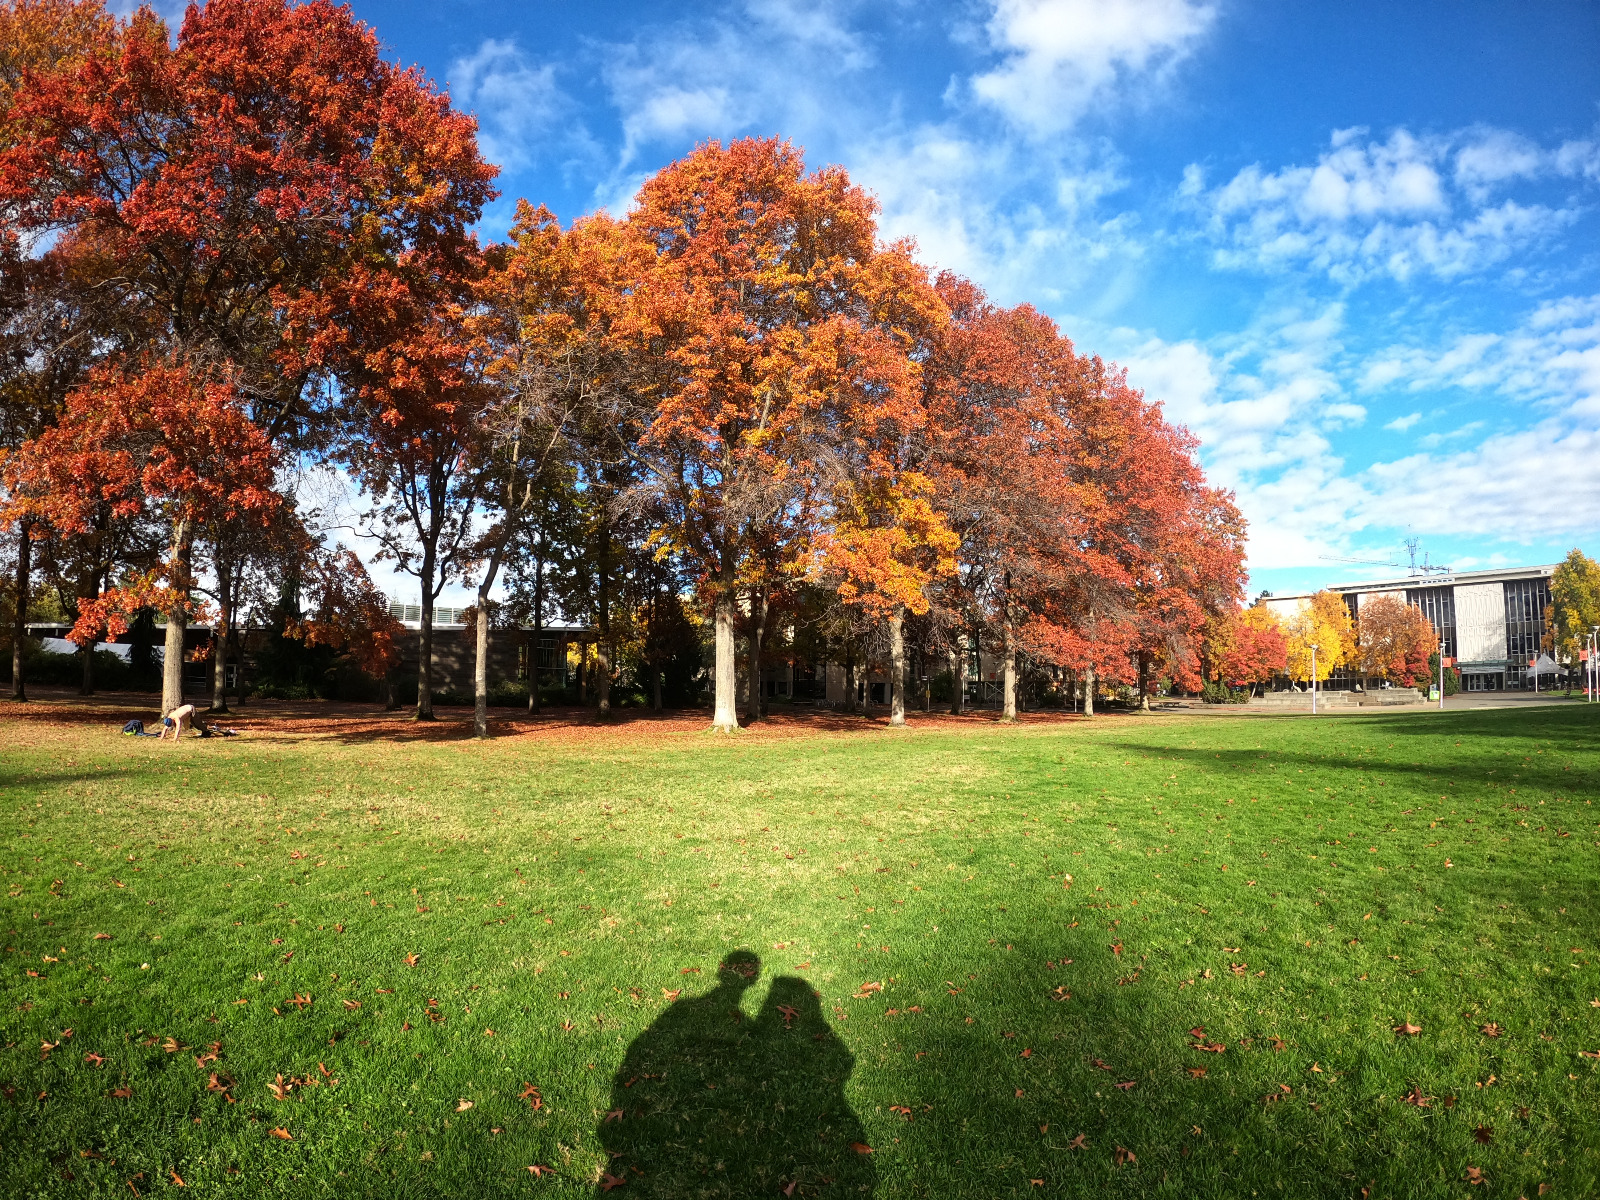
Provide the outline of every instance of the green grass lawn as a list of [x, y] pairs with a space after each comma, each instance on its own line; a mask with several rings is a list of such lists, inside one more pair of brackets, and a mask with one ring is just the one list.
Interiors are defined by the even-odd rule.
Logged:
[[7, 1197], [154, 1194], [300, 1196], [846, 1196], [1380, 1197], [1594, 1195], [1600, 1188], [1600, 825], [1596, 710], [1577, 706], [1521, 711], [1291, 719], [1181, 718], [726, 738], [636, 725], [579, 739], [529, 735], [482, 743], [297, 736], [161, 744], [118, 737], [112, 724], [11, 723], [0, 748], [5, 940], [0, 1168]]

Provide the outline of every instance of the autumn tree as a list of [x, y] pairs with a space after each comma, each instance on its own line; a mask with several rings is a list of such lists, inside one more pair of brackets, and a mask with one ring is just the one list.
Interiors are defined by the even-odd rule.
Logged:
[[362, 412], [381, 418], [436, 385], [424, 375], [450, 357], [429, 317], [440, 299], [457, 297], [475, 247], [468, 230], [491, 195], [493, 173], [477, 153], [474, 124], [421, 76], [383, 61], [374, 33], [328, 0], [214, 0], [189, 9], [176, 38], [147, 7], [116, 28], [114, 49], [25, 74], [6, 111], [7, 138], [0, 146], [0, 205], [28, 237], [66, 230], [98, 248], [106, 264], [101, 292], [145, 327], [157, 358], [187, 362], [228, 381], [257, 427], [281, 450], [317, 451], [354, 422], [337, 407], [349, 396], [375, 401]]
[[1342, 596], [1325, 589], [1314, 594], [1307, 603], [1285, 622], [1287, 646], [1286, 669], [1292, 679], [1312, 680], [1313, 645], [1315, 647], [1315, 680], [1320, 681], [1328, 679], [1335, 669], [1351, 661], [1356, 641], [1355, 627]]
[[1428, 674], [1429, 655], [1437, 650], [1437, 637], [1432, 626], [1418, 608], [1388, 594], [1362, 598], [1358, 615], [1355, 650], [1351, 664], [1361, 671], [1365, 683], [1375, 675], [1410, 686]]
[[166, 531], [167, 550], [159, 568], [112, 589], [84, 607], [69, 637], [83, 646], [124, 631], [133, 612], [148, 605], [167, 616], [162, 712], [181, 705], [185, 626], [196, 610], [193, 569], [196, 541], [205, 527], [247, 515], [265, 521], [283, 502], [274, 488], [277, 456], [270, 441], [250, 419], [243, 402], [227, 378], [209, 378], [192, 363], [153, 360], [141, 362], [133, 373], [110, 367], [98, 369], [86, 384], [70, 393], [59, 422], [23, 446], [6, 465], [5, 483], [10, 496], [4, 515], [9, 521], [31, 520], [72, 535], [91, 527], [103, 504], [118, 521], [146, 513]]
[[387, 677], [399, 663], [404, 626], [390, 613], [387, 599], [374, 585], [366, 569], [354, 553], [346, 549], [310, 558], [304, 578], [305, 611], [286, 626], [286, 636], [300, 638], [309, 646], [325, 645], [341, 651], [359, 670], [376, 677]]
[[1550, 580], [1551, 603], [1546, 625], [1553, 636], [1551, 649], [1569, 661], [1577, 662], [1581, 651], [1587, 648], [1593, 629], [1600, 625], [1600, 565], [1575, 547], [1556, 568]]
[[1219, 665], [1225, 679], [1234, 683], [1264, 684], [1285, 670], [1288, 658], [1288, 642], [1283, 628], [1275, 613], [1263, 602], [1233, 614], [1227, 648], [1222, 656]]
[[[927, 301], [904, 294], [917, 286], [906, 248], [879, 246], [874, 201], [836, 166], [807, 173], [798, 149], [778, 140], [707, 143], [645, 182], [627, 225], [651, 250], [652, 260], [637, 284], [626, 330], [654, 371], [644, 386], [652, 404], [638, 448], [667, 517], [671, 546], [683, 555], [715, 616], [714, 728], [736, 728], [734, 636], [739, 591], [760, 590], [769, 572], [799, 560], [816, 525], [818, 465], [859, 427], [915, 404], [914, 376], [902, 366], [910, 344], [902, 323], [921, 319]], [[762, 538], [775, 544], [776, 554], [752, 555]]]

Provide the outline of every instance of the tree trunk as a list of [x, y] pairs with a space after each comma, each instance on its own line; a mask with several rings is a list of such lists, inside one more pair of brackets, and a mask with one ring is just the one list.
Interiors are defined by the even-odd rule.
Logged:
[[477, 599], [475, 659], [474, 670], [474, 733], [477, 738], [488, 738], [487, 710], [489, 635], [489, 595], [498, 572], [505, 541], [503, 537], [491, 554], [478, 590]]
[[434, 548], [430, 545], [425, 551], [420, 575], [421, 591], [419, 630], [419, 675], [415, 719], [421, 721], [435, 719], [432, 696], [432, 664], [434, 597]]
[[847, 655], [845, 666], [845, 711], [851, 715], [857, 712], [858, 690], [856, 666], [853, 646]]
[[906, 666], [904, 640], [904, 610], [897, 608], [888, 617], [890, 659], [890, 726], [902, 726], [906, 725], [905, 706], [905, 670]]
[[1014, 722], [1017, 718], [1017, 685], [1016, 656], [1014, 634], [1008, 618], [1003, 631], [1003, 703], [1001, 721]]
[[762, 674], [762, 656], [765, 625], [768, 608], [768, 601], [765, 589], [756, 589], [751, 596], [751, 615], [752, 621], [750, 641], [749, 694], [748, 712], [751, 722], [758, 720], [764, 713], [764, 702]]
[[1092, 717], [1094, 713], [1094, 692], [1096, 675], [1092, 666], [1085, 669], [1083, 676], [1084, 699], [1082, 711], [1085, 716]]
[[600, 718], [609, 718], [611, 711], [611, 694], [613, 648], [611, 642], [610, 603], [611, 532], [609, 524], [603, 524], [600, 535], [600, 546], [598, 580], [598, 635], [596, 643], [596, 685], [597, 713]]
[[1140, 698], [1140, 711], [1149, 713], [1150, 709], [1149, 694], [1149, 652], [1141, 651], [1138, 655], [1138, 687]]
[[652, 690], [652, 710], [658, 713], [663, 709], [662, 693], [663, 671], [658, 667], [653, 671]]
[[[234, 658], [238, 665], [234, 689], [235, 701], [242, 708], [246, 702], [244, 670], [245, 664], [244, 650], [247, 630], [240, 630], [236, 622], [230, 636], [234, 644]], [[390, 690], [390, 706], [393, 707], [393, 688], [391, 683]]]
[[961, 715], [964, 709], [965, 690], [968, 662], [964, 638], [957, 637], [957, 644], [951, 649], [951, 663], [953, 692], [950, 711], [953, 715]]
[[542, 651], [542, 627], [543, 589], [542, 558], [535, 558], [535, 600], [529, 658], [529, 670], [528, 685], [529, 691], [528, 710], [531, 715], [539, 714], [541, 708], [540, 685], [540, 665], [539, 658]]
[[192, 554], [192, 536], [188, 521], [180, 520], [174, 523], [172, 548], [174, 576], [170, 583], [175, 600], [167, 614], [163, 668], [163, 681], [161, 711], [163, 717], [183, 704], [183, 677], [185, 633], [187, 624], [186, 604], [191, 583], [189, 573]]
[[735, 613], [734, 593], [726, 577], [716, 602], [715, 614], [714, 677], [714, 704], [713, 731], [733, 732], [738, 729], [736, 698]]
[[13, 686], [12, 699], [26, 703], [24, 659], [24, 649], [31, 580], [31, 549], [30, 522], [18, 521], [19, 537], [14, 594], [15, 606], [13, 628]]
[[[83, 660], [79, 695], [92, 696], [95, 690], [94, 650], [98, 642], [89, 645], [82, 650]], [[87, 573], [79, 582], [78, 611], [97, 600], [100, 591], [98, 570]]]
[[232, 615], [231, 596], [231, 565], [220, 561], [217, 565], [217, 587], [218, 617], [212, 635], [213, 668], [211, 712], [227, 712], [226, 679], [227, 647]]

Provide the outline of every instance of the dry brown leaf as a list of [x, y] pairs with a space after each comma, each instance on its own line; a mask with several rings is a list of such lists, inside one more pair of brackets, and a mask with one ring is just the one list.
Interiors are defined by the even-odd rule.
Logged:
[[269, 1135], [284, 1141], [289, 1141], [293, 1140], [292, 1136], [286, 1128], [280, 1127], [276, 1127], [269, 1130]]
[[851, 1142], [851, 1147], [855, 1152], [861, 1155], [869, 1155], [874, 1153], [874, 1148], [862, 1142]]
[[456, 1113], [464, 1112], [473, 1108], [475, 1103], [464, 1098], [460, 1098], [455, 1108]]
[[1130, 1163], [1137, 1163], [1136, 1155], [1132, 1151], [1120, 1146], [1115, 1146], [1113, 1156], [1115, 1165], [1119, 1166]]
[[1415, 1035], [1421, 1032], [1421, 1027], [1404, 1020], [1401, 1024], [1394, 1027], [1393, 1032], [1399, 1035]]

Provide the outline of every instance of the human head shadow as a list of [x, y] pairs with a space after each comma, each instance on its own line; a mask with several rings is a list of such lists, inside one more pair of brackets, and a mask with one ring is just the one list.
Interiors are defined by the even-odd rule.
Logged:
[[598, 1195], [626, 1180], [627, 1195], [665, 1197], [779, 1195], [792, 1184], [796, 1196], [869, 1194], [877, 1174], [864, 1148], [865, 1133], [844, 1092], [855, 1058], [827, 1024], [815, 993], [804, 979], [782, 976], [773, 981], [758, 1014], [752, 1019], [739, 1008], [741, 996], [759, 977], [760, 958], [743, 949], [730, 954], [719, 968], [716, 988], [702, 995], [677, 1001], [631, 1043], [614, 1080], [610, 1105], [597, 1133], [610, 1158]]

